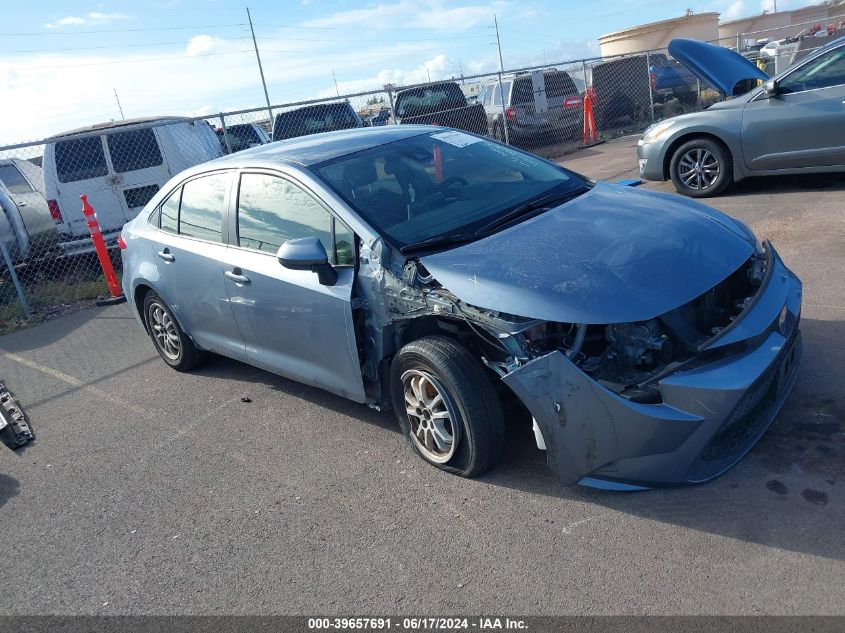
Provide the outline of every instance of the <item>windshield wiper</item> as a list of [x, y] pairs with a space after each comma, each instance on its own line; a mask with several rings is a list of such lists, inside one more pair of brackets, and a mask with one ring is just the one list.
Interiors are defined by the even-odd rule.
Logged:
[[474, 233], [476, 237], [488, 234], [496, 229], [511, 223], [521, 217], [535, 212], [547, 209], [554, 202], [561, 203], [573, 198], [584, 193], [591, 187], [584, 185], [575, 188], [562, 191], [554, 191], [528, 201], [515, 207], [503, 215], [483, 226]]
[[454, 234], [452, 235], [441, 235], [435, 236], [413, 243], [407, 245], [400, 248], [399, 252], [404, 255], [413, 252], [445, 245], [459, 244], [469, 242], [475, 240], [475, 235], [471, 234]]

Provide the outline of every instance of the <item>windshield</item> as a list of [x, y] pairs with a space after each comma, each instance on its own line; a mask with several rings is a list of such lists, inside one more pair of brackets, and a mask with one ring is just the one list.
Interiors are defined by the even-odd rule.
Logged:
[[446, 130], [399, 140], [315, 165], [312, 169], [391, 244], [398, 248], [444, 236], [467, 236], [533, 199], [543, 197], [553, 191], [562, 195], [583, 188], [587, 181], [578, 175], [526, 153], [458, 131]]

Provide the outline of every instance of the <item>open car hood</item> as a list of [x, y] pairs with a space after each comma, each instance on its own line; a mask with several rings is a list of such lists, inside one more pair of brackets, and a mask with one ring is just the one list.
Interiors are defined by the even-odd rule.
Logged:
[[663, 314], [698, 297], [737, 270], [754, 252], [754, 239], [744, 227], [718, 211], [679, 196], [599, 183], [590, 192], [530, 219], [478, 241], [421, 258], [421, 262], [440, 284], [468, 304], [519, 316], [557, 322], [597, 324], [643, 321]]
[[727, 95], [733, 95], [734, 88], [738, 82], [749, 79], [760, 79], [764, 81], [768, 80], [769, 76], [750, 61], [739, 54], [727, 48], [696, 40], [677, 38], [669, 42], [668, 49], [670, 54], [704, 82]]

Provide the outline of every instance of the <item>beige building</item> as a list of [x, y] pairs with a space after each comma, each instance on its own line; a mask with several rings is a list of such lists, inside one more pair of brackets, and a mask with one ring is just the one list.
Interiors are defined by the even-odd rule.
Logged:
[[718, 20], [719, 14], [715, 12], [708, 12], [699, 14], [687, 15], [680, 17], [642, 25], [603, 35], [599, 37], [600, 50], [602, 56], [609, 56], [665, 48], [670, 40], [678, 37], [705, 40], [712, 40], [718, 37]]
[[738, 38], [747, 40], [764, 38], [779, 39], [795, 35], [812, 24], [817, 23], [824, 26], [845, 20], [845, 0], [831, 0], [794, 10], [763, 14], [720, 23], [718, 13], [712, 12], [682, 16], [677, 18], [636, 26], [600, 36], [599, 40], [601, 56], [609, 56], [665, 48], [672, 39], [680, 37], [710, 41], [720, 40], [723, 45], [734, 47]]

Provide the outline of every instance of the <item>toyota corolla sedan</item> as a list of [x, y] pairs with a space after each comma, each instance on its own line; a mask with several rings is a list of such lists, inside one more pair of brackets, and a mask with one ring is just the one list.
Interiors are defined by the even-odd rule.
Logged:
[[413, 451], [430, 464], [462, 476], [476, 476], [495, 466], [505, 445], [503, 403], [519, 403], [531, 414], [537, 445], [563, 483], [627, 490], [707, 481], [735, 464], [766, 430], [795, 382], [801, 351], [799, 328], [801, 284], [769, 243], [760, 244], [745, 224], [686, 198], [593, 181], [533, 155], [465, 132], [424, 126], [387, 126], [325, 133], [258, 147], [195, 167], [174, 177], [122, 232], [123, 284], [129, 304], [166, 364], [182, 372], [196, 366], [208, 352], [224, 355], [377, 408], [392, 408]]

